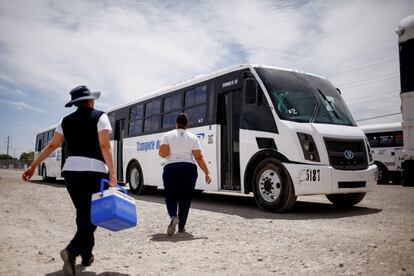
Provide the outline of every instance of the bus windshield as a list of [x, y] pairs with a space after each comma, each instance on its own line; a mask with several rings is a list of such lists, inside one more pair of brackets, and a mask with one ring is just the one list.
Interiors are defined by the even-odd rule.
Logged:
[[337, 124], [341, 125], [356, 126], [352, 116], [339, 93], [332, 85], [329, 81], [318, 77], [302, 74], [295, 72], [264, 68], [255, 68], [263, 82], [270, 96], [279, 117], [284, 120], [288, 120], [297, 122], [312, 123]]

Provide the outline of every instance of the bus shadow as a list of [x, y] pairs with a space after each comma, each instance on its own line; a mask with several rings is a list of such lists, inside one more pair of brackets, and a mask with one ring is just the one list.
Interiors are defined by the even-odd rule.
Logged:
[[47, 182], [46, 182], [42, 180], [29, 180], [29, 183], [39, 185], [45, 185], [57, 188], [66, 188], [64, 180], [50, 180]]
[[[200, 210], [239, 216], [248, 219], [273, 219], [296, 220], [321, 219], [333, 218], [332, 219], [347, 217], [362, 216], [376, 214], [382, 211], [382, 209], [372, 208], [361, 206], [357, 206], [346, 208], [338, 208], [330, 203], [306, 201], [306, 197], [300, 198], [292, 209], [285, 213], [277, 213], [267, 212], [261, 209], [257, 206], [253, 197], [251, 196], [215, 194], [211, 193], [204, 193], [194, 195], [191, 208]], [[131, 195], [137, 200], [161, 204], [165, 204], [163, 194], [163, 190], [158, 190], [148, 195]]]

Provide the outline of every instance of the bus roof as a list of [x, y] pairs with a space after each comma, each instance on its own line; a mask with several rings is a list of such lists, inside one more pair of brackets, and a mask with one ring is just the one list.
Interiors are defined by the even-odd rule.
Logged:
[[56, 128], [58, 125], [59, 124], [56, 124], [52, 125], [46, 128], [39, 130], [36, 135], [44, 132], [56, 129]]
[[139, 97], [135, 100], [109, 108], [105, 112], [110, 112], [124, 107], [138, 103], [154, 97], [166, 94], [170, 92], [184, 88], [201, 82], [206, 81], [225, 74], [244, 69], [252, 69], [256, 67], [263, 68], [275, 69], [285, 71], [295, 72], [297, 73], [309, 75], [321, 78], [323, 77], [296, 70], [279, 67], [266, 65], [250, 64], [238, 64], [222, 69], [218, 70], [208, 74], [197, 75], [189, 79], [173, 84], [146, 94]]
[[358, 126], [366, 133], [384, 132], [393, 131], [401, 131], [402, 129], [401, 122], [395, 122], [393, 123], [388, 123], [378, 124], [366, 125]]

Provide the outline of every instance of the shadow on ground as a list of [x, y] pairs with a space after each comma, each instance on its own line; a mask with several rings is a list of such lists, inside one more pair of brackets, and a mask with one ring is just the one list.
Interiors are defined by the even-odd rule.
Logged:
[[163, 233], [159, 233], [151, 235], [151, 239], [152, 241], [161, 242], [170, 242], [174, 243], [178, 242], [203, 239], [209, 239], [206, 237], [194, 237], [191, 233], [185, 232], [187, 233], [178, 233], [172, 236], [168, 236], [168, 235]]
[[[306, 201], [306, 197], [300, 197], [295, 206], [286, 213], [275, 213], [267, 212], [259, 208], [256, 204], [253, 196], [237, 195], [231, 194], [205, 193], [195, 192], [191, 208], [201, 210], [221, 213], [238, 216], [249, 219], [273, 219], [296, 220], [319, 219], [350, 217], [376, 214], [382, 211], [381, 209], [358, 206], [347, 208], [338, 208], [329, 203]], [[145, 201], [164, 205], [165, 203], [162, 189], [152, 191], [150, 194], [142, 195], [129, 194], [139, 201]], [[30, 183], [41, 185], [48, 185], [57, 188], [65, 188], [64, 181], [60, 180], [45, 182], [41, 180], [31, 180]], [[136, 205], [139, 207], [139, 203]]]
[[[91, 276], [130, 276], [130, 274], [127, 274], [115, 272], [106, 272], [98, 273], [91, 271], [84, 271], [85, 269], [86, 268], [80, 265], [78, 265], [75, 267], [76, 273], [76, 275]], [[63, 270], [62, 270], [54, 272], [45, 274], [45, 276], [64, 276]]]
[[[264, 211], [257, 206], [252, 196], [234, 195], [210, 193], [199, 193], [194, 195], [191, 208], [201, 210], [221, 213], [238, 216], [249, 219], [273, 219], [296, 220], [319, 219], [336, 218], [360, 216], [376, 214], [383, 210], [380, 209], [358, 206], [347, 208], [338, 208], [329, 203], [305, 201], [307, 197], [301, 197], [293, 208], [286, 213], [273, 213]], [[148, 195], [132, 195], [136, 200], [164, 204], [163, 190], [160, 189]], [[139, 209], [139, 201], [137, 205]]]

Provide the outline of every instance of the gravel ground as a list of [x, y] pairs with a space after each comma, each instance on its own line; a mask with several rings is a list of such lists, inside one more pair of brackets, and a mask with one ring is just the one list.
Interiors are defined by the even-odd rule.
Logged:
[[[161, 191], [145, 196], [135, 196], [139, 220], [139, 227], [114, 233], [99, 228], [96, 232], [95, 261], [91, 267], [76, 266], [77, 274], [84, 275], [284, 275], [414, 275], [414, 187], [380, 186], [354, 208], [337, 210], [323, 196], [301, 197], [293, 210], [286, 214], [275, 214], [265, 212], [257, 208], [251, 196], [222, 195], [215, 193], [204, 193], [194, 198], [187, 226], [188, 233], [168, 237], [165, 232], [169, 221]], [[44, 183], [36, 176], [30, 183], [23, 183], [19, 178], [22, 171], [0, 170], [0, 275], [62, 275], [62, 262], [58, 253], [69, 242], [75, 231], [75, 212], [63, 183]]]

